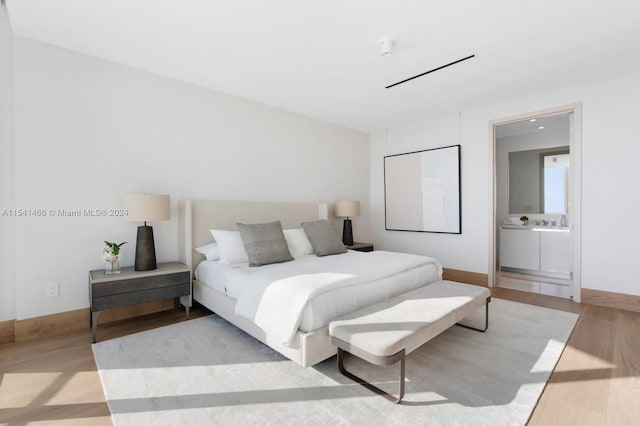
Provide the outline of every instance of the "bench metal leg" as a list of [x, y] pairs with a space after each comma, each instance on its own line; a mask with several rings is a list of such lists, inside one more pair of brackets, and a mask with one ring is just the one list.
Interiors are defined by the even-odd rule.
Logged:
[[486, 299], [485, 306], [485, 325], [483, 329], [470, 326], [459, 323], [456, 323], [456, 325], [469, 329], [480, 332], [484, 332], [488, 329], [489, 317], [489, 304], [491, 300], [491, 296]]
[[405, 353], [404, 349], [393, 357], [400, 355], [400, 372], [399, 395], [397, 398], [363, 379], [346, 370], [343, 363], [344, 354], [344, 350], [338, 347], [337, 350], [337, 357], [338, 367], [341, 373], [372, 391], [379, 394], [394, 403], [399, 403], [403, 398], [405, 391]]

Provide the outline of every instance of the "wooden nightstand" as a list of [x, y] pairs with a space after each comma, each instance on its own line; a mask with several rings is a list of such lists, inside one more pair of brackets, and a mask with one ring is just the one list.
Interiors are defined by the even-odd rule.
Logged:
[[365, 243], [354, 242], [354, 244], [350, 246], [346, 246], [347, 249], [359, 251], [364, 252], [369, 252], [374, 251], [374, 247], [373, 244]]
[[[109, 309], [138, 304], [156, 300], [174, 298], [179, 307], [179, 297], [191, 295], [191, 271], [186, 265], [176, 262], [169, 263], [158, 263], [157, 269], [149, 271], [135, 271], [133, 267], [123, 268], [119, 274], [106, 275], [103, 270], [89, 271], [90, 321], [92, 332], [93, 342], [96, 343], [97, 321], [101, 312]], [[189, 307], [185, 306], [186, 317], [189, 318]]]

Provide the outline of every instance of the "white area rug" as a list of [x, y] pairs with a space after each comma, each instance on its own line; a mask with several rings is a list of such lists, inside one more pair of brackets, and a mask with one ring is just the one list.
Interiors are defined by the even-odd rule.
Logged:
[[[518, 425], [526, 423], [559, 357], [578, 317], [574, 314], [506, 301], [494, 298], [490, 304], [490, 326], [486, 334], [454, 326], [408, 356], [406, 368], [406, 394], [402, 404], [395, 405], [341, 375], [337, 369], [335, 356], [311, 368], [302, 368], [215, 315], [94, 344], [93, 351], [114, 422], [118, 425], [198, 425], [213, 424], [236, 425], [264, 424], [319, 425], [361, 424], [418, 425], [436, 424], [469, 425]], [[385, 368], [370, 366], [353, 358], [347, 358], [346, 367], [396, 394], [398, 386], [398, 365]], [[484, 316], [482, 308], [472, 320], [480, 326]]]

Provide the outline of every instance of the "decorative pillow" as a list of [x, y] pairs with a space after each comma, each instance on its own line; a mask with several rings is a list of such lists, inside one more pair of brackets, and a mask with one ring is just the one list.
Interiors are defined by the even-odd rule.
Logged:
[[259, 266], [290, 261], [293, 259], [287, 245], [280, 221], [257, 224], [246, 224], [238, 223], [236, 224], [240, 232], [244, 246], [249, 258], [249, 266]]
[[283, 231], [290, 252], [294, 258], [295, 258], [314, 253], [313, 248], [305, 232], [301, 227], [296, 229], [286, 229]]
[[329, 220], [324, 219], [322, 220], [302, 223], [302, 226], [312, 246], [314, 251], [317, 256], [324, 256], [336, 254], [346, 253], [347, 251], [338, 233]]
[[206, 245], [195, 248], [196, 251], [204, 256], [205, 256], [206, 260], [211, 261], [219, 260], [220, 258], [219, 251], [217, 243], [211, 243]]
[[218, 246], [218, 249], [221, 262], [230, 263], [245, 263], [249, 261], [248, 256], [246, 251], [239, 231], [218, 230], [212, 229], [210, 231]]

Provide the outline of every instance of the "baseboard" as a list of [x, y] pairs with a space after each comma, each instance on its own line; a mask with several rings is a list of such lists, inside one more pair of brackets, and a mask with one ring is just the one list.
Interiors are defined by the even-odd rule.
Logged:
[[629, 311], [640, 312], [640, 296], [621, 293], [617, 293], [583, 288], [581, 290], [581, 303], [609, 307]]
[[15, 320], [6, 321], [0, 322], [0, 343], [9, 343], [15, 341]]
[[443, 279], [453, 281], [477, 285], [480, 286], [488, 287], [488, 274], [485, 274], [447, 268], [443, 268]]
[[38, 337], [45, 337], [82, 329], [89, 326], [89, 320], [88, 309], [75, 310], [15, 321], [15, 342]]
[[[40, 337], [44, 337], [79, 330], [89, 329], [90, 308], [79, 309], [79, 310], [70, 311], [21, 320], [13, 320], [0, 323], [0, 343], [25, 340]], [[99, 317], [98, 323], [101, 324], [124, 319], [158, 312], [174, 308], [174, 299], [168, 299], [149, 302], [144, 304], [130, 306], [104, 311]]]

